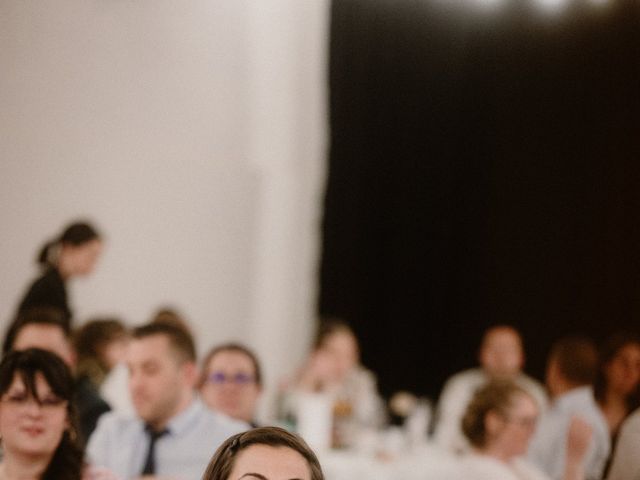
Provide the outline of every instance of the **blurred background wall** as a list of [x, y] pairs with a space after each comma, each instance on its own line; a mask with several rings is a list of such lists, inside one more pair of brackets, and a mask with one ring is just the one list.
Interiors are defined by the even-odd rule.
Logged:
[[41, 245], [71, 220], [88, 217], [106, 236], [106, 250], [93, 276], [71, 284], [71, 302], [79, 323], [96, 314], [117, 314], [131, 324], [143, 323], [161, 305], [174, 306], [193, 324], [201, 350], [223, 340], [243, 339], [259, 351], [269, 375], [289, 371], [305, 352], [315, 317], [320, 207], [325, 167], [325, 68], [327, 52], [328, 2], [287, 0], [253, 1], [195, 1], [11, 0], [0, 3], [0, 272], [0, 320], [6, 325], [27, 285], [36, 274], [35, 256]]

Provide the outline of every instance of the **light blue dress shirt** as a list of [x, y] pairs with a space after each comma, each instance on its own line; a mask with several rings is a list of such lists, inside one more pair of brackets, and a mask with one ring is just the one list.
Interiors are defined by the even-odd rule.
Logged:
[[[221, 443], [230, 436], [248, 429], [248, 425], [207, 409], [199, 400], [194, 400], [188, 408], [170, 420], [167, 426], [169, 433], [157, 440], [155, 447], [155, 456], [156, 476], [178, 480], [200, 480], [212, 456]], [[106, 467], [123, 480], [133, 479], [140, 475], [147, 453], [149, 441], [144, 422], [140, 417], [124, 415], [117, 412], [112, 412], [102, 416], [96, 429], [90, 439], [87, 449], [89, 463], [94, 466]]]
[[581, 387], [572, 390], [558, 397], [540, 419], [528, 450], [528, 459], [549, 475], [553, 480], [560, 480], [563, 476], [567, 449], [566, 441], [569, 425], [572, 417], [576, 415], [592, 426], [592, 439], [585, 460], [585, 472], [587, 480], [597, 480], [601, 479], [604, 467], [610, 451], [610, 438], [607, 424], [595, 401], [591, 387]]

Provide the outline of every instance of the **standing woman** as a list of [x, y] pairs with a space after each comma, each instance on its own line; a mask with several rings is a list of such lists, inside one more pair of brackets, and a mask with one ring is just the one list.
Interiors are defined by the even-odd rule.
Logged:
[[42, 268], [42, 273], [31, 285], [18, 307], [18, 312], [23, 312], [32, 307], [54, 307], [63, 311], [70, 324], [72, 313], [69, 306], [66, 282], [72, 277], [88, 275], [92, 272], [102, 249], [102, 242], [100, 236], [94, 227], [88, 223], [78, 222], [70, 225], [56, 238], [46, 243], [41, 249], [37, 258], [37, 262]]

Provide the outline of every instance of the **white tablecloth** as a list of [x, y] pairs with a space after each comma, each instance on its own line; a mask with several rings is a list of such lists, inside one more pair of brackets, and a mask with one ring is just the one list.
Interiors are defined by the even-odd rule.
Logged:
[[320, 453], [319, 457], [325, 476], [326, 480], [439, 480], [455, 478], [455, 471], [456, 457], [449, 453], [433, 445], [426, 445], [394, 455], [389, 459], [380, 459], [373, 455], [347, 451], [329, 451]]

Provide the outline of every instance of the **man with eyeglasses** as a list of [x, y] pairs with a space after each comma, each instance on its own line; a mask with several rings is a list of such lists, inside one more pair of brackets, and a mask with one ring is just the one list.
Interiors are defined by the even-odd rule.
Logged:
[[242, 345], [230, 343], [218, 346], [212, 349], [203, 361], [202, 373], [199, 384], [199, 388], [202, 400], [212, 409], [223, 413], [231, 417], [256, 426], [255, 418], [257, 406], [262, 390], [262, 382], [260, 366], [256, 357], [248, 348]]

